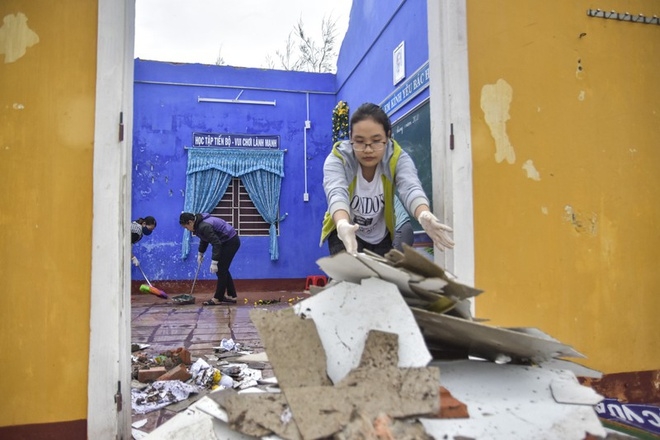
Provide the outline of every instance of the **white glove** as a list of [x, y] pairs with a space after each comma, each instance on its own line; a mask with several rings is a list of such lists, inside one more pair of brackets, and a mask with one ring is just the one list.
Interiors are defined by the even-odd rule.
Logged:
[[348, 253], [353, 255], [357, 254], [358, 244], [357, 246], [356, 232], [359, 228], [359, 226], [354, 224], [350, 224], [347, 219], [340, 219], [337, 223], [337, 231], [338, 237], [343, 243], [345, 248]]
[[449, 235], [450, 232], [454, 232], [452, 228], [439, 222], [436, 216], [429, 211], [424, 211], [418, 217], [418, 221], [437, 247], [441, 250], [448, 248], [450, 249], [454, 247], [454, 242]]
[[138, 259], [134, 256], [132, 256], [131, 261], [132, 259], [132, 264], [137, 267], [141, 264], [140, 263]]
[[218, 271], [218, 262], [213, 260], [211, 263], [210, 270], [211, 273], [217, 273]]
[[197, 260], [198, 265], [201, 265], [202, 262], [204, 257], [204, 254], [198, 251]]

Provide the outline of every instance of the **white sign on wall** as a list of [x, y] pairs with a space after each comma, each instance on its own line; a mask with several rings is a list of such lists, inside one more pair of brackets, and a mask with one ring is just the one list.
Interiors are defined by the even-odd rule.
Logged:
[[403, 40], [393, 51], [393, 85], [395, 85], [405, 78], [405, 45]]

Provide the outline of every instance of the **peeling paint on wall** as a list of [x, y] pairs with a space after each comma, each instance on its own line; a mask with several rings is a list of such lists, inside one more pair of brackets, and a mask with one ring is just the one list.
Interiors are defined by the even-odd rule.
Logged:
[[576, 77], [577, 79], [581, 79], [583, 78], [583, 74], [584, 72], [583, 67], [581, 63], [581, 59], [578, 59], [577, 62], [576, 73]]
[[15, 61], [22, 57], [26, 52], [26, 48], [33, 46], [39, 42], [39, 36], [27, 26], [27, 17], [22, 13], [15, 14], [9, 14], [3, 18], [3, 24], [0, 28], [0, 54], [5, 54], [5, 63], [10, 63]]
[[527, 175], [528, 178], [536, 181], [540, 181], [540, 175], [538, 171], [536, 169], [531, 159], [529, 159], [523, 164], [522, 168], [526, 171]]
[[574, 210], [572, 206], [566, 205], [564, 208], [565, 214], [564, 219], [573, 226], [576, 232], [581, 233], [587, 233], [593, 236], [597, 235], [598, 217], [594, 212], [589, 215], [586, 215]]
[[495, 84], [490, 84], [482, 86], [481, 97], [481, 108], [484, 112], [485, 120], [490, 129], [491, 134], [495, 141], [496, 150], [495, 157], [497, 164], [505, 160], [512, 165], [515, 161], [515, 153], [506, 132], [506, 123], [510, 118], [509, 109], [512, 98], [512, 88], [504, 79], [499, 79]]

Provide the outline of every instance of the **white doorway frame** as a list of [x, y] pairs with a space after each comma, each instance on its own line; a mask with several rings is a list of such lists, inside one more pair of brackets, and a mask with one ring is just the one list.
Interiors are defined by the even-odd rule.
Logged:
[[[132, 144], [135, 0], [98, 0], [97, 70], [94, 157], [92, 263], [87, 428], [89, 438], [131, 438], [130, 359], [130, 250], [128, 238], [131, 201], [131, 158]], [[474, 239], [472, 173], [466, 6], [465, 0], [450, 2], [427, 0], [431, 114], [432, 168], [438, 171], [433, 180], [433, 199], [442, 201], [434, 211], [442, 221], [454, 228], [455, 250], [435, 254], [436, 262], [458, 276], [461, 282], [474, 286]], [[118, 392], [122, 399], [122, 409], [117, 411], [115, 396]], [[123, 122], [123, 140], [119, 140], [120, 122]], [[454, 149], [450, 149], [449, 140], [452, 133]]]
[[[462, 283], [474, 286], [474, 238], [471, 137], [466, 0], [447, 1], [427, 0], [430, 85], [430, 108], [432, 159], [433, 179], [433, 199], [441, 202], [434, 205], [434, 210], [439, 219], [454, 228], [455, 249], [443, 252], [435, 251], [435, 262], [457, 276]], [[453, 136], [453, 150], [449, 143]]]
[[[133, 99], [135, 4], [134, 0], [98, 0], [97, 68], [93, 172], [93, 215], [90, 326], [90, 339], [88, 377], [87, 439], [130, 439], [131, 406], [130, 389], [131, 378], [130, 345], [131, 332], [130, 277], [130, 257], [129, 234], [131, 199], [131, 170]], [[117, 398], [121, 397], [121, 410], [117, 404]]]

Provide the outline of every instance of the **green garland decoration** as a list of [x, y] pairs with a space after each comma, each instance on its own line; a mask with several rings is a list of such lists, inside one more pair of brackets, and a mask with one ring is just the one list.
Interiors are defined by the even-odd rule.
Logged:
[[332, 139], [333, 144], [340, 140], [348, 139], [349, 133], [349, 108], [348, 104], [344, 101], [339, 101], [333, 110], [332, 119], [333, 134]]

